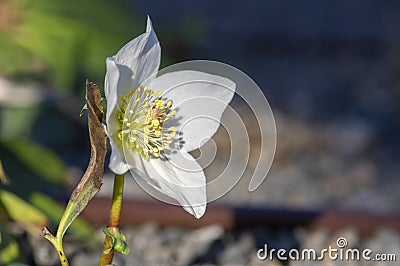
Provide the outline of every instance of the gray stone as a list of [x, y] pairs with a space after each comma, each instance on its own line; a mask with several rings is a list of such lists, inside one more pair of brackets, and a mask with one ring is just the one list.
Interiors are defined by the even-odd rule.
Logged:
[[326, 247], [328, 243], [329, 239], [329, 235], [327, 231], [323, 229], [319, 229], [311, 232], [302, 231], [301, 233], [298, 233], [301, 242], [300, 247], [301, 249], [308, 248], [319, 249], [322, 247]]
[[381, 228], [376, 232], [374, 236], [366, 241], [364, 247], [367, 248], [371, 249], [374, 253], [383, 253], [390, 254], [388, 253], [396, 254], [397, 258], [399, 258], [400, 256], [400, 235], [396, 232], [392, 230], [384, 228]]
[[197, 257], [205, 253], [212, 243], [214, 241], [223, 237], [224, 231], [222, 227], [218, 225], [211, 225], [187, 233], [183, 238], [180, 244], [176, 248], [176, 260], [178, 265], [187, 265], [191, 262]]
[[217, 260], [219, 264], [224, 265], [246, 265], [249, 259], [251, 252], [255, 249], [252, 236], [249, 232], [244, 232], [240, 237], [238, 241], [234, 242], [228, 243], [226, 247], [218, 257]]
[[33, 252], [33, 256], [34, 260], [37, 265], [46, 266], [50, 266], [59, 263], [59, 260], [57, 252], [49, 241], [41, 237], [28, 235], [28, 240], [32, 248]]

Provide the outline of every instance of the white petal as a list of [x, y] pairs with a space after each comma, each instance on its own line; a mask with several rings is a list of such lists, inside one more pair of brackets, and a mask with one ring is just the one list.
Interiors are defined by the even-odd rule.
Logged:
[[177, 112], [174, 118], [165, 126], [172, 125], [177, 126], [182, 135], [184, 143], [183, 150], [190, 151], [199, 148], [209, 140], [219, 127], [219, 122], [223, 112], [231, 100], [235, 92], [236, 84], [229, 79], [219, 76], [197, 71], [188, 71], [178, 71], [165, 74], [153, 80], [149, 86], [152, 90], [163, 92], [163, 97], [172, 101], [173, 107]]
[[122, 147], [118, 147], [116, 143], [119, 143], [114, 141], [114, 137], [110, 136], [109, 137], [111, 148], [111, 153], [109, 165], [109, 169], [116, 174], [125, 174], [129, 169], [129, 167], [123, 158], [122, 153], [121, 155], [122, 149]]
[[155, 77], [158, 71], [160, 63], [161, 48], [156, 35], [152, 27], [150, 18], [148, 18], [146, 32], [131, 41], [119, 50], [119, 51], [114, 57], [115, 62], [116, 62], [120, 72], [120, 80], [118, 86], [119, 93], [125, 93], [137, 88], [139, 85], [143, 85], [147, 81]]
[[126, 157], [130, 165], [136, 165], [133, 169], [133, 175], [139, 176], [154, 188], [160, 192], [172, 198], [176, 199], [185, 210], [199, 219], [204, 214], [206, 207], [206, 188], [204, 172], [201, 167], [191, 155], [183, 151], [181, 152], [176, 152], [168, 155], [168, 160], [158, 159], [153, 159], [145, 160], [137, 154], [131, 151], [125, 150], [127, 152], [131, 154]]
[[135, 89], [140, 85], [144, 84], [148, 81], [155, 77], [159, 67], [161, 49], [156, 35], [152, 28], [150, 18], [148, 18], [146, 32], [131, 41], [119, 50], [117, 54], [111, 58], [107, 58], [106, 63], [107, 69], [105, 81], [105, 94], [107, 101], [107, 114], [106, 116], [107, 124], [111, 134], [114, 133], [114, 125], [110, 125], [110, 118], [115, 116], [115, 110], [117, 106], [119, 95], [126, 95], [130, 90]]
[[106, 62], [107, 70], [105, 81], [105, 94], [107, 102], [107, 106], [106, 121], [107, 126], [108, 134], [114, 134], [118, 128], [117, 113], [118, 98], [119, 98], [117, 89], [119, 77], [120, 76], [118, 68], [116, 65], [114, 60], [107, 58]]

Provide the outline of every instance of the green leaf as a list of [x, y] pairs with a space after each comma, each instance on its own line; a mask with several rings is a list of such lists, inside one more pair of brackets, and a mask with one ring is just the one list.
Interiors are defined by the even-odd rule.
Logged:
[[[82, 37], [78, 36], [83, 33], [79, 28], [79, 23], [67, 17], [57, 16], [51, 13], [38, 12], [34, 9], [28, 9], [24, 14], [25, 21], [30, 23], [23, 23], [18, 26], [18, 34], [15, 38], [19, 44], [32, 53], [39, 56], [53, 71], [49, 72], [49, 75], [60, 88], [64, 89], [71, 85], [76, 74], [78, 58], [79, 41]], [[59, 48], [62, 44], [62, 49]]]
[[54, 184], [65, 184], [66, 181], [65, 176], [65, 168], [62, 162], [55, 153], [43, 147], [28, 141], [22, 140], [16, 141], [7, 141], [3, 143], [20, 161], [34, 173], [40, 177]]
[[0, 190], [0, 201], [10, 218], [15, 221], [22, 225], [26, 230], [32, 233], [37, 234], [43, 226], [48, 225], [48, 220], [45, 214], [44, 214], [38, 209], [9, 191], [4, 190]]
[[17, 72], [23, 72], [30, 71], [34, 70], [34, 62], [33, 57], [30, 52], [21, 46], [16, 42], [9, 37], [9, 35], [0, 29], [0, 73], [3, 75], [11, 75]]
[[29, 135], [31, 128], [37, 117], [39, 113], [39, 107], [23, 108], [2, 107], [0, 115], [0, 121], [1, 125], [0, 130], [0, 137], [3, 139], [13, 139], [22, 138]]
[[19, 254], [19, 250], [17, 242], [12, 237], [7, 231], [3, 225], [4, 224], [0, 223], [0, 233], [1, 237], [0, 246], [0, 265], [6, 265], [10, 263], [17, 258], [18, 258]]
[[[61, 218], [64, 212], [64, 208], [60, 206], [61, 205], [50, 197], [39, 192], [34, 192], [30, 197], [30, 202], [48, 216], [52, 223], [56, 224]], [[84, 241], [91, 246], [97, 244], [97, 239], [95, 238], [95, 234], [93, 228], [83, 219], [78, 217], [71, 225], [69, 229], [71, 236], [79, 240]]]
[[9, 181], [4, 171], [3, 164], [2, 166], [2, 162], [0, 159], [0, 182], [5, 185], [8, 185], [9, 183]]

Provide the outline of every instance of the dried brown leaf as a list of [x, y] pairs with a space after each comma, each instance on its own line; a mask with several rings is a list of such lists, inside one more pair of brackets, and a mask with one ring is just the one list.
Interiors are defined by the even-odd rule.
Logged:
[[86, 100], [88, 116], [88, 121], [89, 133], [91, 148], [91, 156], [89, 164], [81, 180], [71, 195], [71, 201], [75, 202], [84, 189], [88, 185], [98, 192], [102, 184], [102, 178], [104, 171], [104, 163], [106, 151], [106, 135], [102, 120], [104, 113], [102, 103], [102, 99], [99, 88], [92, 82], [86, 81]]

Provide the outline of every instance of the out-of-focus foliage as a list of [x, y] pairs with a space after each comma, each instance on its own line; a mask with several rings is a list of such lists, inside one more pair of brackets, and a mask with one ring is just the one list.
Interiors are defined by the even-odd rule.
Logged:
[[22, 140], [11, 140], [7, 141], [0, 141], [0, 157], [4, 166], [4, 170], [8, 177], [10, 184], [6, 186], [0, 183], [0, 188], [6, 189], [14, 192], [25, 199], [27, 199], [30, 193], [36, 190], [51, 192], [56, 195], [65, 189], [62, 188], [66, 183], [66, 172], [64, 164], [56, 154], [50, 150], [28, 141]]
[[63, 164], [56, 154], [55, 154], [49, 150], [31, 142], [21, 140], [19, 141], [13, 141], [3, 142], [4, 146], [18, 158], [27, 168], [47, 181], [57, 184], [61, 184], [65, 183], [65, 168]]
[[[86, 78], [95, 81], [101, 89], [105, 73], [105, 58], [115, 53], [124, 44], [144, 30], [145, 16], [137, 17], [119, 1], [97, 0], [0, 0], [0, 78], [14, 83], [22, 94], [15, 93], [12, 86], [8, 88], [0, 87], [0, 158], [5, 174], [1, 175], [9, 180], [9, 184], [0, 184], [0, 200], [4, 210], [0, 211], [0, 221], [5, 223], [0, 228], [2, 240], [0, 250], [0, 265], [7, 264], [15, 260], [19, 255], [17, 243], [7, 231], [6, 223], [10, 220], [18, 223], [28, 215], [37, 218], [40, 223], [48, 220], [53, 231], [63, 214], [63, 206], [56, 201], [68, 198], [67, 164], [82, 166], [87, 163], [84, 156], [89, 155], [89, 143], [85, 144], [88, 139], [85, 118], [79, 118], [79, 107], [84, 101], [84, 82]], [[71, 226], [68, 232], [72, 237], [80, 239], [91, 244], [95, 242], [93, 230], [86, 222], [78, 218]], [[42, 98], [34, 104], [24, 104], [24, 99], [29, 100], [23, 92], [35, 93], [40, 92]], [[20, 97], [22, 104], [15, 105], [12, 97]], [[30, 230], [30, 224], [23, 229]]]
[[[68, 122], [77, 124], [79, 110], [76, 110], [76, 118], [71, 107], [83, 103], [84, 87], [84, 79], [90, 78], [102, 87], [105, 71], [105, 58], [114, 54], [120, 47], [134, 36], [142, 32], [145, 21], [144, 17], [137, 23], [134, 15], [118, 1], [96, 0], [73, 0], [69, 1], [57, 0], [1, 0], [0, 5], [0, 77], [17, 82], [20, 86], [22, 91], [32, 91], [33, 87], [44, 95], [43, 100], [35, 105], [28, 106], [7, 104], [7, 98], [22, 97], [9, 91], [13, 88], [0, 88], [0, 98], [6, 103], [0, 102], [0, 140], [25, 139], [27, 144], [31, 139], [37, 140], [39, 134], [39, 143], [47, 145], [54, 149], [70, 145], [74, 139], [70, 136], [76, 134], [76, 128], [72, 128]], [[49, 161], [40, 169], [35, 166], [36, 172], [45, 171], [41, 175], [46, 178], [59, 178], [59, 174], [48, 173], [48, 167], [55, 168]], [[26, 158], [22, 158], [22, 165], [26, 162]], [[24, 85], [29, 82], [35, 85]], [[13, 174], [13, 178], [20, 178]]]
[[0, 190], [0, 206], [2, 214], [0, 218], [0, 232], [1, 236], [0, 247], [0, 265], [5, 265], [10, 263], [19, 257], [20, 253], [17, 241], [13, 237], [8, 231], [1, 220], [10, 219], [16, 223], [25, 230], [33, 235], [39, 236], [42, 227], [48, 224], [48, 219], [46, 215], [37, 208], [19, 197], [13, 193], [5, 190]]
[[[0, 157], [8, 175], [12, 177], [9, 190], [26, 199], [32, 191], [38, 190], [55, 195], [61, 195], [60, 190], [65, 184], [65, 168], [59, 158], [47, 148], [40, 146], [44, 144], [52, 149], [67, 150], [73, 140], [70, 135], [77, 135], [77, 130], [70, 125], [79, 123], [79, 136], [85, 139], [84, 118], [78, 121], [79, 109], [76, 110], [76, 117], [71, 118], [75, 112], [67, 109], [83, 100], [84, 90], [84, 81], [87, 77], [102, 85], [105, 72], [105, 58], [114, 54], [120, 47], [134, 36], [142, 32], [145, 19], [141, 19], [141, 23], [136, 23], [135, 16], [118, 1], [96, 0], [73, 0], [69, 1], [57, 0], [2, 0], [0, 4], [0, 77], [20, 83], [33, 82], [36, 89], [45, 95], [44, 100], [36, 105], [25, 106], [0, 103]], [[18, 97], [7, 89], [0, 87], [0, 97]], [[21, 86], [22, 90], [32, 90], [31, 86]], [[75, 104], [66, 101], [60, 102], [65, 96]]]
[[[17, 242], [2, 224], [11, 220], [16, 223], [22, 228], [34, 236], [39, 237], [42, 228], [50, 223], [55, 227], [63, 213], [63, 207], [52, 198], [44, 194], [36, 191], [41, 188], [33, 185], [34, 183], [45, 184], [40, 178], [34, 178], [30, 180], [25, 178], [24, 182], [20, 182], [7, 175], [8, 184], [1, 184], [0, 195], [0, 232], [1, 236], [0, 247], [0, 265], [8, 264], [21, 256]], [[45, 181], [57, 183], [61, 182], [64, 183], [65, 177], [65, 173], [64, 166], [57, 156], [45, 149], [38, 146], [32, 147], [32, 144], [28, 142], [13, 142], [2, 146], [10, 146], [10, 150], [15, 152], [14, 156], [4, 156], [7, 167], [10, 159], [15, 162], [19, 161], [24, 163], [21, 167], [26, 168], [28, 173], [31, 171], [36, 172], [39, 176], [43, 173], [49, 177], [53, 174], [56, 178], [51, 178]], [[69, 233], [72, 237], [92, 246], [97, 243], [95, 235], [93, 230], [88, 223], [79, 218], [71, 225]], [[42, 163], [43, 167], [47, 166], [38, 158], [42, 158], [55, 165], [47, 170], [41, 171], [41, 166], [34, 162], [33, 158]], [[19, 196], [5, 189], [13, 189], [22, 196]], [[46, 186], [47, 189], [56, 189], [55, 184]], [[22, 174], [20, 177], [24, 178]], [[27, 149], [26, 153], [23, 152]]]
[[0, 5], [2, 18], [0, 22], [0, 74], [19, 76], [22, 73], [39, 76], [49, 82], [57, 88], [64, 92], [68, 92], [78, 82], [82, 81], [78, 78], [88, 77], [98, 82], [103, 80], [105, 67], [105, 58], [111, 55], [125, 42], [139, 31], [133, 18], [124, 8], [114, 1], [100, 0], [96, 1], [88, 0], [73, 0], [69, 1], [55, 0], [4, 0]]
[[34, 69], [34, 61], [32, 56], [30, 52], [26, 49], [21, 46], [11, 39], [10, 35], [0, 29], [0, 73], [3, 75], [10, 75], [17, 72], [26, 72]]
[[[0, 204], [1, 208], [0, 213], [0, 220], [6, 224], [11, 220], [16, 223], [26, 231], [35, 236], [39, 236], [43, 226], [48, 225], [50, 220], [45, 212], [42, 211], [31, 203], [29, 197], [35, 190], [39, 190], [54, 194], [59, 193], [64, 190], [62, 186], [65, 182], [65, 167], [61, 160], [52, 152], [38, 145], [27, 141], [18, 140], [0, 141], [0, 156], [2, 164], [4, 168], [4, 174], [7, 178], [9, 184], [0, 184]], [[0, 253], [0, 265], [5, 265], [16, 259], [20, 256], [17, 242], [7, 230], [6, 225], [2, 230], [2, 238], [8, 241], [1, 244]]]
[[0, 232], [1, 236], [0, 247], [0, 265], [7, 265], [19, 256], [19, 250], [17, 242], [12, 237], [8, 232], [3, 224], [0, 221]]
[[4, 171], [4, 170], [1, 160], [0, 161], [0, 183], [7, 185], [9, 184], [9, 181]]
[[8, 215], [11, 219], [19, 224], [26, 230], [34, 234], [36, 233], [40, 233], [42, 228], [48, 224], [48, 220], [45, 214], [27, 202], [23, 200], [14, 194], [8, 191], [4, 190], [0, 190], [0, 202]]
[[0, 138], [5, 139], [13, 139], [19, 137], [24, 137], [30, 134], [32, 126], [39, 113], [39, 107], [31, 107], [29, 108], [1, 108], [0, 119], [1, 119]]

